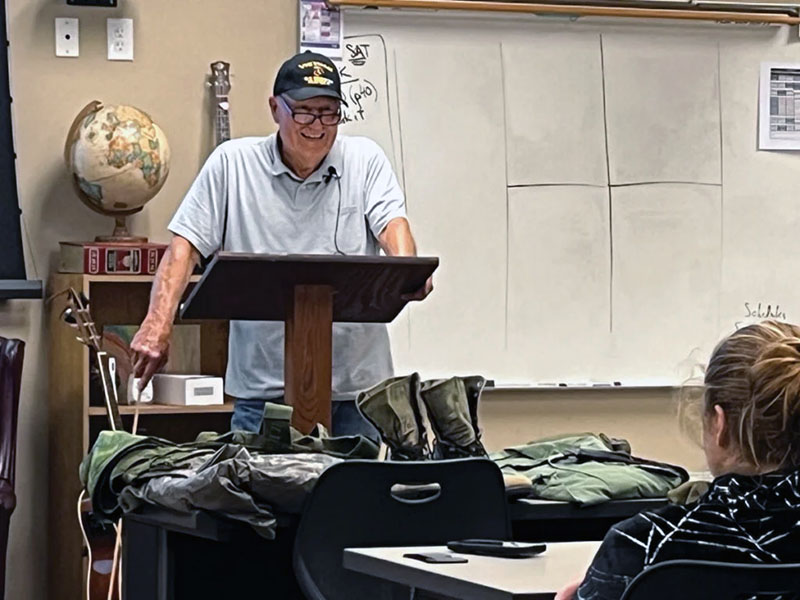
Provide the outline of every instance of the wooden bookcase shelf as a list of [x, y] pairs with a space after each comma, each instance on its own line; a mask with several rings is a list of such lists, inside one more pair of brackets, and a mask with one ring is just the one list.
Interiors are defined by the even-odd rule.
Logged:
[[[156, 404], [150, 405], [141, 405], [139, 409], [140, 416], [145, 415], [166, 414], [170, 415], [175, 414], [227, 413], [233, 413], [233, 402], [227, 402], [221, 405], [201, 406], [173, 406]], [[97, 406], [90, 406], [87, 414], [91, 417], [101, 417], [106, 418], [106, 412], [105, 408]], [[135, 406], [119, 406], [120, 415], [133, 415], [135, 412]]]
[[[79, 464], [101, 431], [108, 427], [104, 407], [90, 405], [90, 351], [75, 339], [75, 331], [62, 321], [61, 314], [67, 304], [66, 295], [56, 295], [70, 287], [82, 292], [89, 300], [90, 311], [100, 334], [104, 325], [127, 325], [140, 323], [146, 314], [153, 277], [68, 274], [56, 273], [51, 276], [47, 289], [47, 332], [49, 339], [49, 490], [48, 510], [49, 544], [48, 570], [49, 574], [48, 597], [52, 600], [68, 598], [85, 598], [85, 576], [82, 540], [76, 513], [76, 504], [81, 488], [78, 473]], [[145, 405], [140, 408], [139, 432], [179, 442], [193, 440], [200, 431], [228, 431], [233, 404], [228, 400], [224, 405], [182, 407], [159, 405]], [[200, 325], [200, 363], [203, 374], [223, 376], [227, 360], [228, 325], [226, 321], [181, 321]], [[124, 424], [130, 431], [134, 406], [120, 406]], [[193, 276], [190, 286], [200, 278]]]

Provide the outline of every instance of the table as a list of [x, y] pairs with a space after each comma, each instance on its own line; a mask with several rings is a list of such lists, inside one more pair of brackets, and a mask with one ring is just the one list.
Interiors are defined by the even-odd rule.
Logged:
[[668, 504], [667, 498], [612, 500], [597, 505], [584, 507], [562, 502], [529, 498], [523, 498], [509, 503], [509, 516], [512, 523], [513, 539], [521, 541], [573, 541], [602, 540], [608, 530], [616, 523], [633, 516], [644, 510], [653, 510]]
[[521, 559], [497, 558], [463, 554], [469, 562], [453, 564], [431, 564], [402, 556], [408, 552], [449, 552], [446, 547], [349, 548], [344, 551], [344, 567], [357, 572], [453, 598], [468, 600], [529, 600], [552, 599], [556, 591], [585, 572], [599, 546], [600, 542], [561, 542], [547, 544], [547, 550], [539, 556]]
[[[278, 515], [278, 538], [272, 541], [259, 538], [248, 526], [201, 511], [185, 515], [144, 506], [140, 510], [125, 517], [123, 549], [123, 564], [126, 600], [201, 600], [225, 597], [235, 591], [241, 597], [262, 594], [268, 588], [277, 598], [301, 600], [303, 596], [296, 584], [292, 566], [292, 546], [299, 515]], [[514, 540], [545, 541], [549, 548], [534, 564], [538, 566], [549, 563], [565, 548], [587, 548], [585, 564], [578, 565], [568, 564], [553, 584], [559, 586], [576, 577], [587, 564], [610, 525], [643, 509], [655, 508], [665, 503], [665, 499], [613, 501], [592, 507], [580, 508], [566, 503], [543, 500], [523, 499], [510, 503]], [[500, 598], [553, 597], [551, 593], [543, 596], [496, 596]], [[231, 577], [218, 578], [219, 571], [227, 572]], [[564, 544], [565, 539], [581, 541]], [[480, 557], [469, 557], [472, 564]]]
[[124, 600], [218, 600], [222, 598], [279, 598], [283, 600], [304, 600], [293, 573], [292, 552], [297, 522], [297, 516], [279, 515], [276, 540], [267, 540], [254, 533], [250, 527], [200, 511], [184, 515], [165, 510], [144, 507], [139, 513], [124, 517], [122, 558]]

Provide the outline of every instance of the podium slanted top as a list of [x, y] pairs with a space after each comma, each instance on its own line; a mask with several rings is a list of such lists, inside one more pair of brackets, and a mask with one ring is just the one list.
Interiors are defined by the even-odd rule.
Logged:
[[333, 288], [333, 322], [391, 322], [401, 311], [407, 302], [400, 297], [420, 289], [438, 266], [439, 260], [435, 257], [401, 257], [340, 255], [285, 255], [218, 252], [208, 265], [202, 277], [181, 307], [180, 314], [181, 319], [219, 319], [285, 321], [291, 301], [295, 285], [327, 285]]

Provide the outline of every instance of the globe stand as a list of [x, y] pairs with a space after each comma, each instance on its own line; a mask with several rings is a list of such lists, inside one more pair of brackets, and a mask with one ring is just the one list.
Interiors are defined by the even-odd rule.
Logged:
[[94, 237], [96, 242], [118, 243], [125, 244], [125, 243], [132, 244], [145, 243], [149, 240], [147, 237], [131, 235], [127, 228], [126, 222], [127, 216], [125, 215], [117, 215], [115, 218], [115, 227], [113, 232], [111, 235], [99, 236]]

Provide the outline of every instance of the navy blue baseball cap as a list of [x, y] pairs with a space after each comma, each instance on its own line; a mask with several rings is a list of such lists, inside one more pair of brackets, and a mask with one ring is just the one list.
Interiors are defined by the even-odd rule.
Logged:
[[330, 58], [320, 54], [308, 51], [298, 54], [284, 62], [279, 70], [274, 83], [273, 96], [285, 95], [294, 100], [298, 101], [320, 96], [326, 96], [336, 98], [346, 105], [341, 89], [341, 82], [339, 72], [337, 68]]

